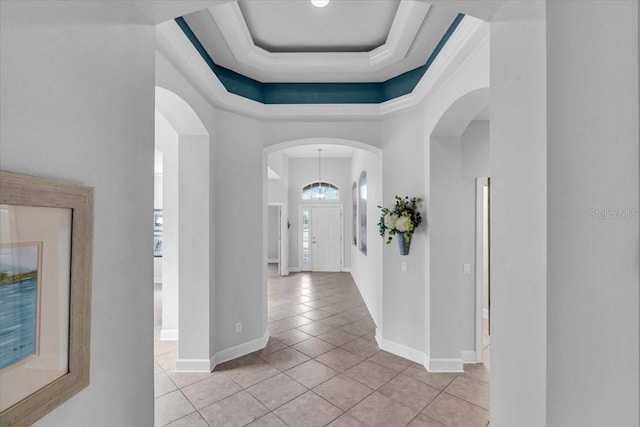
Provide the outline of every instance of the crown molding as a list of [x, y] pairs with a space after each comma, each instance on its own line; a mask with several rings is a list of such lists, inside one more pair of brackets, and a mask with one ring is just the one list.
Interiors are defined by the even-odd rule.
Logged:
[[375, 121], [421, 107], [455, 71], [459, 67], [475, 52], [480, 51], [483, 45], [489, 42], [489, 24], [473, 18], [462, 20], [426, 73], [412, 92], [379, 104], [265, 104], [229, 93], [196, 50], [175, 21], [169, 21], [157, 27], [157, 49], [200, 93], [211, 105], [224, 110], [266, 121], [300, 120], [309, 121], [337, 121], [368, 120]]
[[[270, 52], [255, 45], [237, 1], [214, 6], [207, 10], [217, 26], [237, 63], [232, 66], [223, 62], [218, 64], [254, 79], [263, 82], [309, 82], [320, 81], [312, 77], [320, 72], [324, 76], [330, 74], [332, 82], [384, 81], [394, 76], [389, 73], [398, 74], [412, 69], [414, 61], [409, 60], [408, 54], [431, 7], [428, 3], [411, 0], [404, 0], [399, 3], [386, 43], [368, 52]], [[403, 61], [406, 68], [398, 73], [396, 67], [392, 70], [384, 69]], [[424, 63], [427, 58], [421, 58], [420, 63]]]

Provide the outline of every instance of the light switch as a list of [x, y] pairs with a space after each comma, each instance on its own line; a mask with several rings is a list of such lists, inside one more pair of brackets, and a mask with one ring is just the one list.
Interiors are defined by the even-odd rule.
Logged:
[[463, 266], [463, 274], [466, 275], [470, 275], [471, 273], [471, 264], [466, 264], [466, 262]]
[[406, 273], [408, 270], [408, 263], [406, 261], [402, 261], [401, 264], [401, 271]]

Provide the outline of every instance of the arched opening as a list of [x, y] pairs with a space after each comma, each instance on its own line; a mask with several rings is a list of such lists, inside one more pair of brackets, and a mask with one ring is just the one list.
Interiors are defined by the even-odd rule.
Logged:
[[[370, 225], [360, 228], [360, 218], [377, 217], [377, 205], [382, 204], [382, 151], [374, 146], [357, 141], [337, 138], [309, 138], [282, 142], [265, 148], [267, 191], [265, 204], [283, 203], [282, 254], [287, 253], [285, 275], [291, 273], [321, 271], [339, 271], [351, 274], [374, 320], [381, 311], [382, 273], [382, 245], [373, 245], [363, 252], [359, 249], [369, 241], [374, 241], [377, 235], [377, 228]], [[341, 231], [339, 246], [332, 253], [338, 255], [338, 267], [327, 268], [314, 261], [313, 206], [320, 208], [315, 215], [323, 215], [325, 208], [333, 207], [341, 210], [339, 218]], [[318, 148], [322, 148], [322, 183], [330, 183], [339, 190], [336, 200], [326, 199], [303, 198], [302, 188], [311, 188], [318, 183], [317, 170]], [[367, 203], [359, 203], [361, 192], [366, 195]], [[359, 182], [366, 184], [366, 189], [357, 187]]]
[[156, 211], [161, 210], [163, 220], [159, 236], [162, 240], [161, 268], [157, 268], [161, 275], [155, 274], [161, 281], [161, 307], [156, 354], [166, 350], [173, 350], [174, 354], [166, 358], [179, 371], [210, 371], [210, 260], [209, 165], [209, 134], [196, 113], [181, 97], [166, 89], [156, 86], [156, 149], [161, 155], [160, 175], [156, 171]]
[[[483, 288], [488, 287], [488, 277], [483, 267], [488, 265], [487, 245], [488, 241], [487, 219], [484, 208], [488, 201], [484, 196], [484, 184], [490, 175], [489, 152], [489, 88], [481, 88], [467, 93], [453, 102], [440, 118], [429, 138], [430, 166], [430, 199], [427, 207], [430, 227], [433, 231], [430, 236], [429, 272], [430, 276], [429, 284], [430, 322], [432, 327], [427, 338], [431, 358], [437, 360], [450, 360], [448, 368], [434, 364], [429, 370], [447, 369], [461, 371], [464, 363], [483, 362], [483, 351], [488, 345], [488, 338], [483, 340]], [[488, 382], [488, 370], [482, 378]]]

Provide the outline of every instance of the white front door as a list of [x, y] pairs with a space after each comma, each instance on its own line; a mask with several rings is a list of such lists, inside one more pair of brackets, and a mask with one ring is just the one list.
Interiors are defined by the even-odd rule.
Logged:
[[311, 209], [311, 233], [312, 271], [341, 271], [342, 263], [342, 210], [340, 206], [313, 206]]

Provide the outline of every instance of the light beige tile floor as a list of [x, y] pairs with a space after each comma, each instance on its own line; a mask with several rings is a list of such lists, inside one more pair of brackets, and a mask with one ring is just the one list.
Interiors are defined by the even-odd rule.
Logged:
[[465, 372], [458, 374], [430, 374], [420, 365], [380, 350], [374, 339], [375, 326], [350, 275], [345, 273], [299, 273], [284, 277], [277, 277], [274, 266], [269, 267], [269, 315], [271, 339], [265, 349], [220, 365], [211, 373], [176, 373], [177, 342], [159, 341], [161, 298], [161, 286], [155, 285], [155, 426], [333, 426], [371, 426], [486, 427], [489, 422], [489, 338], [485, 337], [485, 364], [465, 365]]

